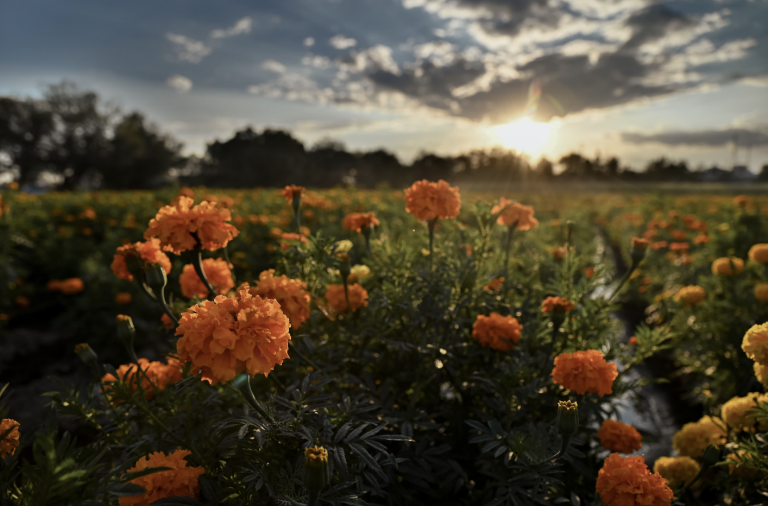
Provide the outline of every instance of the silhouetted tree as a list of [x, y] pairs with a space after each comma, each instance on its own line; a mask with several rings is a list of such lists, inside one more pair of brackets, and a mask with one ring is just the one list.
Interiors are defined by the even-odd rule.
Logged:
[[53, 140], [51, 138], [54, 128], [53, 118], [49, 110], [39, 101], [31, 99], [17, 99], [10, 97], [0, 97], [0, 155], [0, 172], [13, 172], [17, 181], [23, 185], [33, 183], [43, 171], [52, 169], [49, 158]]
[[154, 126], [146, 124], [143, 114], [135, 112], [122, 118], [115, 128], [109, 151], [109, 162], [101, 172], [103, 186], [109, 188], [151, 188], [166, 184], [170, 169], [181, 166], [186, 159], [180, 155], [182, 144], [170, 137], [162, 134]]

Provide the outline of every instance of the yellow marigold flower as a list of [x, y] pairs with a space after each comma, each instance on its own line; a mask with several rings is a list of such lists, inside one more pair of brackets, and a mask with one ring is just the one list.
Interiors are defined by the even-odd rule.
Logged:
[[416, 219], [429, 221], [439, 218], [447, 219], [454, 218], [459, 215], [461, 204], [459, 189], [451, 186], [445, 181], [431, 182], [425, 179], [414, 183], [411, 187], [405, 190], [406, 211], [412, 214]]
[[587, 350], [585, 351], [577, 351], [572, 354], [564, 353], [556, 357], [554, 362], [555, 366], [551, 374], [554, 382], [581, 395], [588, 392], [595, 393], [601, 397], [612, 392], [612, 383], [618, 376], [616, 364], [607, 362], [599, 350]]
[[497, 217], [497, 224], [507, 226], [515, 225], [516, 230], [529, 230], [533, 228], [538, 228], [539, 222], [534, 217], [534, 211], [533, 207], [524, 205], [504, 198], [501, 198], [498, 204], [492, 208], [492, 214], [502, 213]]
[[766, 323], [755, 325], [746, 332], [743, 338], [742, 345], [742, 349], [747, 355], [751, 359], [761, 364], [768, 365], [768, 321]]
[[241, 286], [236, 296], [232, 298], [219, 295], [212, 301], [206, 301], [191, 307], [182, 315], [175, 334], [180, 337], [177, 343], [178, 356], [182, 363], [192, 361], [192, 374], [199, 375], [202, 370], [202, 378], [213, 384], [229, 381], [242, 372], [246, 372], [253, 378], [257, 373], [266, 375], [288, 358], [288, 345], [291, 338], [289, 332], [290, 323], [276, 300], [251, 295], [248, 283]]
[[730, 276], [741, 273], [744, 268], [744, 262], [742, 259], [735, 257], [725, 257], [716, 259], [712, 264], [711, 269], [713, 274], [721, 276]]
[[[202, 260], [202, 265], [203, 271], [208, 279], [215, 289], [217, 293], [221, 295], [225, 294], [234, 287], [234, 282], [231, 271], [226, 261], [222, 259], [211, 259], [210, 258]], [[188, 298], [196, 297], [204, 298], [208, 296], [208, 290], [199, 277], [192, 264], [188, 264], [184, 266], [182, 273], [179, 278], [182, 294]]]
[[259, 278], [254, 286], [250, 288], [250, 295], [255, 296], [260, 296], [264, 298], [275, 299], [280, 305], [282, 310], [289, 319], [292, 329], [298, 329], [310, 317], [310, 295], [306, 288], [306, 283], [298, 279], [291, 279], [285, 275], [274, 276], [274, 268], [266, 271], [261, 272]]
[[616, 420], [606, 419], [602, 424], [597, 434], [602, 446], [612, 452], [625, 453], [631, 453], [638, 450], [642, 447], [642, 436], [632, 425], [626, 424]]
[[754, 244], [750, 249], [748, 253], [748, 258], [752, 261], [759, 263], [764, 264], [768, 263], [768, 244]]
[[370, 276], [371, 272], [370, 268], [368, 266], [360, 264], [356, 264], [350, 269], [350, 273], [348, 277], [348, 281], [351, 282], [361, 281], [365, 279]]
[[673, 448], [683, 456], [698, 458], [702, 456], [707, 446], [711, 444], [717, 446], [725, 445], [727, 434], [723, 428], [725, 425], [721, 419], [708, 416], [703, 416], [699, 421], [685, 424], [673, 437]]
[[676, 489], [690, 483], [697, 475], [702, 468], [696, 461], [689, 457], [684, 456], [675, 458], [671, 457], [661, 457], [657, 459], [654, 465], [654, 473], [663, 477], [670, 488]]
[[206, 473], [203, 467], [188, 467], [185, 457], [192, 453], [188, 450], [177, 450], [167, 455], [162, 452], [152, 453], [138, 461], [128, 472], [134, 472], [153, 467], [168, 467], [170, 470], [150, 474], [130, 481], [132, 483], [142, 487], [147, 491], [139, 496], [120, 497], [119, 506], [148, 506], [163, 498], [174, 497], [180, 497], [199, 498], [200, 492], [199, 477]]
[[[337, 312], [343, 312], [347, 310], [347, 303], [343, 285], [339, 284], [332, 284], [328, 286], [324, 297], [331, 309]], [[360, 285], [355, 283], [348, 285], [348, 293], [350, 308], [352, 312], [356, 311], [361, 308], [368, 306], [368, 292]]]
[[754, 369], [755, 375], [758, 381], [768, 390], [768, 365], [764, 365], [756, 362], [754, 364]]
[[754, 392], [742, 397], [735, 397], [726, 402], [721, 409], [721, 417], [727, 425], [737, 430], [753, 430], [758, 423], [761, 430], [768, 428], [768, 420], [758, 418], [753, 414], [747, 412], [757, 407], [757, 402], [768, 402], [768, 394], [761, 394]]
[[603, 468], [598, 472], [596, 488], [604, 506], [632, 506], [636, 505], [649, 506], [668, 506], [673, 498], [673, 493], [662, 476], [650, 473], [645, 463], [644, 456], [628, 457], [624, 458], [617, 453], [613, 453], [605, 460]]
[[514, 348], [521, 338], [522, 325], [520, 325], [517, 319], [510, 316], [503, 316], [493, 311], [489, 316], [479, 315], [473, 327], [472, 337], [482, 345], [500, 351], [507, 351]]
[[0, 435], [10, 430], [10, 431], [0, 443], [0, 459], [5, 459], [10, 454], [14, 454], [19, 445], [20, 435], [19, 429], [20, 425], [18, 422], [12, 419], [3, 419], [0, 423]]
[[701, 286], [695, 285], [681, 287], [674, 296], [675, 301], [682, 302], [687, 307], [695, 306], [700, 304], [705, 300], [706, 294], [705, 290]]

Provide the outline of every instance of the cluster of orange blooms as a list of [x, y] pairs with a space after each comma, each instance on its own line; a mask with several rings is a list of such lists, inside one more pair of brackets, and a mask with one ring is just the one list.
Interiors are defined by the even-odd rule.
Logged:
[[497, 205], [492, 208], [492, 214], [499, 214], [497, 220], [497, 224], [511, 227], [513, 226], [518, 230], [529, 230], [533, 228], [537, 228], [539, 224], [538, 220], [534, 216], [534, 209], [530, 206], [526, 206], [516, 202], [506, 199], [502, 197]]
[[66, 295], [73, 295], [82, 292], [85, 287], [84, 282], [79, 278], [71, 278], [63, 280], [53, 280], [48, 282], [47, 287], [47, 291], [57, 291]]
[[563, 353], [557, 356], [554, 362], [555, 366], [551, 374], [553, 381], [567, 389], [582, 395], [586, 393], [594, 393], [601, 397], [612, 393], [612, 384], [618, 376], [617, 364], [607, 362], [599, 350], [585, 350], [572, 353]]
[[338, 284], [334, 284], [328, 285], [324, 298], [330, 308], [335, 312], [339, 313], [347, 311], [347, 296], [349, 300], [349, 310], [354, 312], [363, 307], [368, 307], [368, 294], [367, 290], [357, 283], [348, 285], [346, 294], [345, 295], [344, 285]]
[[380, 223], [373, 212], [361, 213], [355, 213], [348, 213], [343, 220], [342, 223], [343, 228], [350, 231], [360, 232], [364, 229], [369, 229], [380, 225]]
[[455, 218], [460, 213], [461, 201], [458, 188], [452, 187], [445, 181], [431, 182], [426, 179], [415, 183], [409, 188], [405, 190], [406, 211], [412, 214], [416, 219], [430, 221], [440, 218], [445, 219]]
[[284, 275], [274, 276], [274, 268], [261, 273], [255, 285], [249, 289], [252, 296], [259, 296], [263, 298], [274, 299], [279, 303], [283, 312], [288, 318], [293, 329], [298, 329], [310, 317], [310, 295], [307, 291], [305, 282], [290, 278]]

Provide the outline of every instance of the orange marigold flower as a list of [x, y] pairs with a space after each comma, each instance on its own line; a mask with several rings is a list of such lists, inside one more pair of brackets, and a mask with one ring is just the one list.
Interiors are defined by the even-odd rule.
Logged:
[[538, 220], [534, 218], [534, 211], [533, 207], [524, 205], [504, 198], [502, 197], [497, 205], [492, 208], [492, 214], [502, 213], [497, 217], [497, 224], [507, 226], [514, 226], [518, 230], [529, 230], [533, 228], [537, 228], [539, 224]]
[[479, 315], [473, 327], [472, 337], [482, 345], [500, 351], [507, 351], [513, 349], [520, 340], [521, 336], [522, 325], [516, 319], [511, 316], [503, 316], [493, 311], [489, 316]]
[[674, 494], [661, 475], [650, 473], [645, 463], [644, 456], [628, 457], [622, 457], [617, 453], [613, 453], [605, 460], [603, 468], [599, 471], [596, 486], [596, 491], [600, 496], [604, 506], [632, 506], [636, 505], [649, 506], [668, 506], [673, 498]]
[[651, 248], [655, 250], [666, 248], [668, 245], [667, 241], [659, 241], [651, 244]]
[[215, 250], [225, 247], [239, 232], [235, 227], [225, 222], [231, 221], [231, 214], [229, 210], [220, 208], [214, 203], [204, 201], [192, 207], [193, 199], [183, 196], [179, 196], [173, 205], [164, 206], [150, 222], [144, 235], [146, 239], [158, 236], [163, 249], [178, 254], [184, 251], [193, 250], [199, 244], [202, 249]]
[[129, 281], [133, 281], [134, 277], [128, 270], [126, 258], [133, 256], [138, 259], [143, 263], [160, 263], [167, 275], [171, 270], [171, 263], [169, 257], [161, 251], [160, 239], [154, 238], [147, 241], [128, 244], [118, 247], [114, 256], [111, 266], [112, 270], [116, 277]]
[[559, 260], [563, 258], [568, 255], [568, 249], [563, 246], [558, 246], [560, 247], [552, 247], [548, 248], [548, 252], [552, 254], [555, 258]]
[[705, 244], [710, 242], [710, 237], [706, 234], [702, 233], [697, 235], [694, 239], [694, 244]]
[[4, 459], [9, 455], [15, 454], [15, 450], [19, 447], [20, 435], [19, 429], [20, 423], [12, 419], [3, 419], [0, 423], [0, 434], [4, 434], [5, 432], [10, 431], [0, 443], [0, 459]]
[[674, 242], [669, 245], [669, 249], [672, 251], [687, 251], [690, 247], [689, 243], [685, 242]]
[[744, 335], [742, 343], [742, 349], [747, 355], [751, 359], [764, 365], [768, 365], [768, 321], [767, 323], [759, 324], [753, 326]]
[[661, 457], [657, 459], [654, 465], [654, 473], [663, 477], [670, 488], [676, 489], [692, 481], [698, 474], [702, 467], [696, 461], [689, 457], [684, 456], [675, 458], [671, 457]]
[[281, 193], [288, 203], [292, 203], [295, 196], [301, 196], [306, 193], [306, 189], [304, 187], [300, 186], [293, 185], [289, 185], [284, 188]]
[[687, 234], [685, 231], [679, 230], [672, 230], [671, 233], [672, 238], [677, 241], [683, 241], [687, 238]]
[[163, 325], [163, 327], [167, 330], [174, 328], [176, 324], [167, 314], [163, 314], [161, 317], [161, 321]]
[[649, 244], [648, 240], [643, 238], [633, 237], [631, 241], [631, 245], [632, 249], [640, 250], [644, 250], [648, 248]]
[[[120, 365], [116, 371], [121, 381], [131, 386], [132, 392], [136, 392], [140, 383], [146, 400], [150, 400], [154, 398], [158, 391], [163, 391], [170, 385], [182, 380], [182, 370], [178, 360], [172, 357], [167, 357], [167, 365], [155, 360], [151, 362], [144, 358], [139, 358], [139, 365], [133, 363]], [[111, 387], [110, 383], [119, 379], [107, 372], [102, 378], [102, 391], [108, 398]]]
[[289, 334], [290, 322], [276, 300], [251, 295], [249, 284], [243, 284], [235, 297], [229, 298], [219, 295], [212, 301], [205, 301], [190, 308], [182, 314], [176, 333], [180, 338], [177, 343], [177, 351], [181, 362], [192, 362], [192, 373], [198, 376], [202, 369], [202, 378], [213, 384], [229, 381], [242, 372], [246, 372], [252, 377], [258, 374], [266, 375], [288, 357]]
[[177, 450], [167, 455], [162, 452], [154, 452], [139, 460], [128, 472], [134, 472], [153, 467], [166, 467], [170, 470], [153, 473], [129, 481], [144, 488], [146, 492], [138, 496], [120, 497], [119, 506], [148, 506], [163, 498], [178, 497], [199, 498], [200, 492], [199, 477], [205, 473], [204, 467], [188, 467], [185, 457], [192, 453], [188, 450]]
[[15, 297], [14, 301], [16, 305], [22, 308], [26, 308], [30, 306], [31, 305], [31, 301], [28, 297], [21, 295], [19, 295]]
[[280, 305], [283, 312], [289, 318], [292, 329], [298, 329], [310, 317], [310, 295], [307, 290], [305, 282], [297, 279], [292, 279], [284, 275], [276, 277], [274, 269], [261, 272], [255, 286], [250, 288], [250, 295], [255, 296], [260, 296], [264, 298], [275, 299]]
[[[281, 241], [298, 242], [300, 243], [307, 244], [310, 242], [304, 235], [302, 235], [295, 233], [282, 233], [280, 237]], [[291, 244], [285, 242], [281, 242], [280, 246], [284, 251], [290, 248]]]
[[541, 313], [558, 312], [569, 312], [577, 306], [572, 302], [566, 298], [557, 296], [558, 297], [553, 297], [549, 296], [543, 301], [541, 305]]
[[487, 285], [485, 285], [483, 289], [486, 291], [498, 291], [503, 285], [505, 279], [504, 277], [500, 277], [490, 281]]
[[636, 336], [631, 336], [628, 342], [629, 345], [636, 346], [638, 343]]
[[706, 292], [701, 286], [695, 285], [681, 287], [674, 296], [674, 300], [682, 303], [687, 307], [689, 307], [701, 304], [704, 300], [706, 296]]
[[743, 195], [739, 195], [735, 197], [734, 196], [733, 202], [735, 206], [742, 207], [742, 208], [747, 206], [749, 202], [749, 200], [747, 196]]
[[427, 180], [416, 181], [410, 188], [405, 190], [406, 211], [410, 213], [419, 220], [425, 220], [429, 221], [439, 218], [447, 219], [454, 218], [459, 215], [461, 204], [459, 189], [451, 186], [445, 181], [431, 182]]
[[587, 278], [587, 279], [591, 279], [593, 276], [595, 271], [594, 267], [587, 267], [585, 270], [585, 274]]
[[132, 297], [131, 293], [127, 292], [118, 292], [115, 298], [115, 302], [118, 304], [128, 304], [132, 301]]
[[648, 229], [650, 230], [646, 230], [643, 234], [643, 237], [647, 239], [651, 239], [655, 238], [658, 234], [658, 232], [654, 229]]
[[716, 259], [712, 264], [711, 268], [713, 275], [726, 276], [730, 276], [741, 273], [744, 268], [744, 262], [742, 259], [735, 257], [725, 257]]
[[725, 425], [721, 419], [715, 417], [705, 416], [698, 421], [685, 424], [673, 437], [673, 449], [679, 451], [680, 455], [694, 458], [698, 458], [702, 456], [707, 446], [711, 444], [717, 446], [725, 445], [727, 434], [724, 429]]
[[370, 228], [381, 225], [379, 221], [376, 217], [374, 212], [362, 213], [353, 212], [348, 214], [343, 220], [342, 224], [344, 229], [356, 232], [360, 232], [365, 228]]
[[[231, 271], [226, 261], [220, 258], [213, 260], [209, 258], [202, 261], [202, 269], [209, 281], [220, 295], [225, 294], [234, 287], [234, 282]], [[182, 293], [185, 297], [190, 298], [195, 297], [204, 298], [208, 296], [208, 290], [199, 277], [192, 264], [188, 264], [184, 266], [183, 271], [179, 278]]]
[[188, 187], [183, 187], [179, 189], [178, 195], [185, 196], [190, 198], [194, 198], [194, 190]]
[[751, 261], [759, 263], [764, 264], [768, 263], [768, 244], [754, 244], [750, 249], [748, 253], [748, 257]]
[[[339, 284], [333, 284], [328, 286], [324, 297], [331, 309], [337, 312], [343, 312], [347, 310], [346, 298], [343, 285]], [[348, 294], [350, 307], [352, 312], [356, 311], [362, 307], [368, 307], [368, 292], [360, 285], [356, 283], [348, 285]]]
[[597, 433], [602, 446], [612, 452], [625, 453], [631, 453], [638, 450], [642, 447], [642, 437], [638, 431], [631, 425], [614, 420], [606, 419], [602, 424]]
[[757, 402], [768, 402], [768, 394], [761, 394], [754, 392], [742, 397], [735, 397], [726, 402], [721, 409], [721, 418], [727, 425], [737, 430], [753, 430], [758, 423], [761, 430], [766, 430], [768, 427], [768, 420], [760, 418], [748, 412], [757, 406]]
[[84, 282], [79, 278], [71, 278], [63, 280], [52, 280], [47, 285], [47, 291], [58, 291], [67, 295], [71, 295], [79, 293], [84, 290]]
[[616, 364], [607, 362], [599, 350], [588, 350], [571, 353], [563, 353], [556, 357], [554, 362], [555, 366], [551, 374], [554, 382], [581, 395], [589, 392], [597, 394], [601, 397], [612, 392], [612, 383], [618, 376]]

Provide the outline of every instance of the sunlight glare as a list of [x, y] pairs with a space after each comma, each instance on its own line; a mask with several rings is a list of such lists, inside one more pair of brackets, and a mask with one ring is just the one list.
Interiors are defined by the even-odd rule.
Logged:
[[542, 155], [552, 134], [556, 127], [554, 122], [543, 123], [534, 121], [528, 117], [524, 117], [513, 122], [500, 125], [495, 128], [495, 132], [503, 146], [529, 155]]

